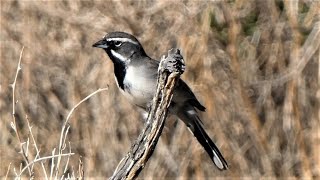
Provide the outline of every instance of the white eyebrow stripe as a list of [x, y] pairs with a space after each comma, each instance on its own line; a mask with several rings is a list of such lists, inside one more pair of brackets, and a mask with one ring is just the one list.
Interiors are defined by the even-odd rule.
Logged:
[[139, 45], [138, 42], [132, 40], [128, 38], [108, 38], [105, 40], [110, 41], [118, 41], [125, 42], [129, 42], [133, 44]]

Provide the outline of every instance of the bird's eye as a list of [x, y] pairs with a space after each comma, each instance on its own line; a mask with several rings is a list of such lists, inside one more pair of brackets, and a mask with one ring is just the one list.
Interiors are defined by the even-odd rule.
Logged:
[[121, 46], [122, 42], [120, 41], [116, 41], [115, 40], [114, 45], [117, 47]]

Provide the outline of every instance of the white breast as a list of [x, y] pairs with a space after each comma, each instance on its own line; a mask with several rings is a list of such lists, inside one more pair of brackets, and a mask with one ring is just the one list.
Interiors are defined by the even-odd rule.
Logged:
[[142, 107], [146, 107], [148, 103], [152, 101], [153, 96], [155, 92], [156, 84], [155, 79], [150, 78], [150, 76], [146, 75], [144, 70], [142, 68], [144, 67], [131, 67], [129, 66], [126, 70], [126, 74], [124, 80], [125, 87], [124, 92], [122, 89], [122, 92], [132, 103]]

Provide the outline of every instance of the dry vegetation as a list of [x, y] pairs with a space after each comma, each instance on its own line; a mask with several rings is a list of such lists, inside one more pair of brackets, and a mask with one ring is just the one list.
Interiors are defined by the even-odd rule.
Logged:
[[[230, 165], [230, 170], [223, 172], [217, 171], [206, 154], [189, 132], [184, 124], [174, 118], [169, 119], [153, 156], [140, 176], [142, 178], [167, 178], [244, 177], [293, 177], [310, 179], [320, 177], [320, 160], [319, 156], [320, 142], [319, 132], [320, 66], [320, 2], [309, 0], [282, 1], [278, 0], [245, 0], [209, 2], [205, 1], [162, 1], [156, 2], [138, 1], [17, 1], [1, 0], [0, 39], [1, 43], [0, 82], [0, 155], [1, 159], [0, 176], [15, 177], [14, 169], [19, 172], [20, 164], [25, 167], [25, 161], [20, 152], [20, 144], [12, 125], [12, 103], [13, 92], [10, 85], [14, 80], [20, 53], [24, 45], [24, 50], [21, 61], [22, 70], [17, 77], [15, 93], [15, 120], [23, 142], [30, 142], [27, 157], [30, 161], [34, 159], [36, 150], [28, 127], [27, 118], [32, 128], [32, 133], [41, 157], [51, 156], [54, 148], [58, 148], [61, 130], [69, 112], [79, 101], [97, 89], [109, 86], [108, 90], [96, 94], [77, 108], [70, 117], [69, 122], [70, 127], [66, 142], [74, 154], [70, 158], [67, 172], [78, 176], [79, 157], [82, 156], [85, 178], [109, 177], [140, 131], [143, 124], [139, 112], [120, 95], [114, 80], [112, 64], [102, 50], [90, 46], [107, 32], [119, 30], [132, 33], [137, 36], [151, 57], [158, 58], [172, 47], [180, 47], [186, 62], [187, 69], [182, 78], [186, 80], [207, 109], [202, 118], [208, 132], [220, 148]], [[49, 174], [52, 160], [48, 159], [41, 166], [40, 162], [34, 164], [33, 169], [36, 180], [44, 176], [43, 169]], [[29, 177], [27, 171], [22, 176]], [[66, 165], [65, 158], [61, 164]]]

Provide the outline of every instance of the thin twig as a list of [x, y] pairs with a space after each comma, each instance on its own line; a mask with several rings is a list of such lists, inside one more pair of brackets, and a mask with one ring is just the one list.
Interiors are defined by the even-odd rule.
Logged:
[[39, 158], [33, 161], [28, 164], [23, 168], [18, 176], [20, 177], [25, 170], [33, 164], [39, 161], [44, 161], [42, 160], [51, 159], [49, 158], [53, 159], [60, 156], [70, 156], [76, 154], [74, 153], [60, 154], [54, 155], [54, 151], [53, 154], [53, 155], [45, 157]]
[[[28, 116], [26, 116], [27, 123], [31, 137], [32, 140], [34, 144], [33, 144], [35, 148], [37, 154], [36, 155], [35, 159], [37, 159], [41, 158], [40, 156], [40, 152], [37, 146], [37, 144], [34, 137], [32, 132], [32, 128], [30, 124], [30, 122]], [[45, 179], [48, 180], [48, 178], [46, 170], [44, 166], [43, 162], [41, 162], [41, 166], [45, 176]]]
[[[99, 89], [94, 92], [90, 94], [86, 97], [83, 99], [72, 108], [67, 116], [67, 117], [62, 127], [60, 138], [59, 144], [58, 155], [61, 154], [64, 149], [65, 145], [65, 142], [68, 130], [67, 125], [70, 118], [75, 109], [82, 103], [87, 100], [94, 95], [100, 92], [108, 90], [108, 87], [106, 88]], [[59, 169], [61, 158], [62, 157], [58, 157], [58, 160], [57, 160], [55, 177], [57, 177], [59, 173]], [[67, 127], [67, 131], [66, 129]]]
[[[53, 172], [55, 164], [54, 163], [54, 157], [52, 157], [51, 164], [50, 168], [51, 166], [50, 174], [50, 178], [48, 179], [52, 180]], [[52, 156], [55, 156], [55, 147], [52, 152]], [[59, 157], [61, 157], [60, 155]]]
[[10, 170], [11, 164], [10, 162], [9, 164], [5, 178], [5, 180], [7, 180], [8, 175]]
[[[14, 127], [14, 130], [18, 139], [21, 153], [23, 157], [25, 162], [28, 164], [29, 164], [29, 161], [26, 153], [24, 147], [23, 149], [23, 144], [21, 140], [21, 137], [19, 131], [17, 127], [15, 112], [15, 106], [16, 102], [15, 95], [16, 84], [18, 75], [21, 69], [21, 63], [24, 47], [24, 45], [21, 50], [19, 59], [15, 76], [14, 81], [11, 86], [12, 88], [12, 116], [13, 120], [11, 124], [12, 127]], [[30, 168], [28, 166], [28, 169], [30, 177], [32, 176], [32, 172]]]
[[82, 156], [79, 157], [79, 161], [78, 176], [79, 180], [83, 180], [84, 178], [84, 164], [83, 166]]
[[[64, 175], [66, 173], [68, 169], [68, 165], [70, 160], [70, 156], [67, 157], [67, 163], [66, 161], [65, 167], [63, 173]], [[71, 147], [70, 141], [69, 143], [69, 153], [71, 153], [72, 152]]]

